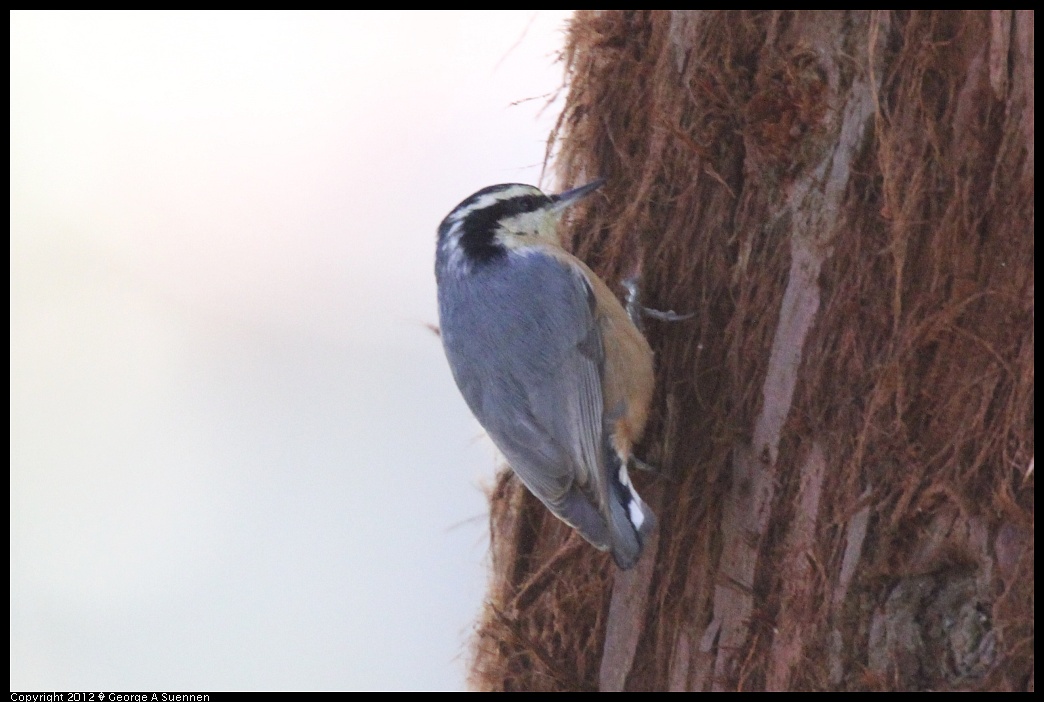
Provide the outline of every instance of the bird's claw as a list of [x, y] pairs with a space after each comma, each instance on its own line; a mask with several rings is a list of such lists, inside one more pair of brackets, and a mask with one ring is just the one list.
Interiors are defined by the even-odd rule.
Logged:
[[626, 278], [621, 282], [627, 292], [626, 299], [626, 311], [633, 324], [641, 331], [643, 316], [669, 322], [682, 321], [692, 318], [695, 313], [683, 314], [676, 313], [672, 310], [663, 311], [643, 306], [640, 297], [640, 290], [637, 275]]

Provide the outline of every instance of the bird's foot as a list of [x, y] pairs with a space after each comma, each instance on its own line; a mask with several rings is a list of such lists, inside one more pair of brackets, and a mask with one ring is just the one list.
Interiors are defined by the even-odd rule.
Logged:
[[687, 320], [693, 317], [695, 313], [679, 314], [671, 310], [663, 311], [643, 306], [641, 302], [641, 295], [637, 275], [626, 278], [621, 282], [627, 292], [626, 299], [626, 311], [633, 324], [640, 330], [642, 329], [642, 318], [647, 317], [670, 322]]

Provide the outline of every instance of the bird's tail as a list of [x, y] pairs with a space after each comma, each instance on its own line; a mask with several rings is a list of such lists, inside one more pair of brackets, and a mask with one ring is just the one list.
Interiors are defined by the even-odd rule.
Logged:
[[630, 480], [626, 465], [614, 451], [610, 451], [610, 476], [611, 484], [606, 517], [608, 524], [611, 548], [615, 562], [622, 569], [630, 569], [638, 562], [645, 541], [656, 527], [656, 519], [654, 514], [637, 493]]
[[609, 451], [609, 483], [605, 511], [599, 510], [592, 502], [589, 496], [574, 485], [558, 502], [544, 502], [557, 517], [576, 529], [586, 540], [600, 550], [611, 551], [617, 566], [625, 570], [634, 567], [639, 559], [644, 542], [655, 529], [657, 523], [654, 513], [642, 500], [631, 483], [625, 466], [614, 451]]

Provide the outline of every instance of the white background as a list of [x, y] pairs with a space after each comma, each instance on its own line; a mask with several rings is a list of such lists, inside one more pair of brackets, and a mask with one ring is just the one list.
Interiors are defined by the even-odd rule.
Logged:
[[476, 189], [499, 181], [539, 182], [545, 142], [559, 106], [544, 107], [563, 78], [556, 60], [567, 13], [12, 13], [11, 20], [11, 684], [13, 690], [462, 689], [467, 644], [486, 581], [487, 511], [483, 488], [493, 480], [494, 453], [454, 388], [438, 340], [425, 326], [437, 322], [433, 265], [435, 227], [448, 210]]

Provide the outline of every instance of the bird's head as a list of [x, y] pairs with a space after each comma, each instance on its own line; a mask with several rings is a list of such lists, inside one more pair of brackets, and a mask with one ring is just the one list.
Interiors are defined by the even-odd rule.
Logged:
[[465, 269], [504, 258], [511, 250], [522, 250], [540, 243], [560, 244], [558, 226], [562, 211], [601, 186], [605, 179], [600, 179], [586, 185], [555, 195], [548, 195], [532, 185], [512, 183], [489, 186], [478, 191], [461, 202], [444, 219], [438, 228], [438, 257], [440, 265]]

